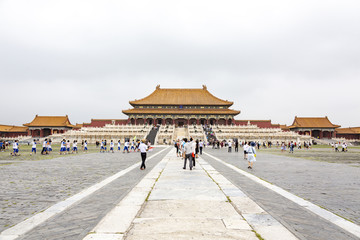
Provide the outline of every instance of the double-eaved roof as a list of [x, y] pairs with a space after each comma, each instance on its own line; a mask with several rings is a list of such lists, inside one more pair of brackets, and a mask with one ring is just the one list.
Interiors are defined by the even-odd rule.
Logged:
[[220, 99], [211, 94], [207, 89], [207, 87], [203, 84], [203, 88], [195, 89], [161, 89], [159, 84], [155, 91], [148, 96], [139, 100], [130, 101], [129, 103], [133, 106], [140, 105], [192, 105], [215, 106], [226, 106], [230, 107], [233, 103], [233, 102], [225, 100]]
[[75, 126], [71, 124], [67, 115], [65, 116], [40, 116], [36, 115], [33, 121], [24, 125], [24, 126], [33, 127], [67, 127], [72, 128]]
[[336, 125], [331, 123], [327, 116], [323, 117], [298, 117], [296, 115], [294, 121], [292, 125], [288, 127], [289, 129], [302, 128], [339, 128], [340, 126], [341, 125]]

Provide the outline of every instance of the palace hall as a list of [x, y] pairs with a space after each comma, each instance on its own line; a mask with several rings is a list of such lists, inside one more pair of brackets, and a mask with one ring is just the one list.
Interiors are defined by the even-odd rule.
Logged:
[[121, 111], [128, 116], [128, 120], [130, 124], [158, 124], [163, 125], [168, 124], [172, 124], [177, 126], [206, 124], [215, 125], [230, 125], [235, 123], [234, 117], [241, 112], [230, 108], [233, 104], [233, 102], [227, 100], [223, 100], [210, 93], [204, 84], [202, 88], [196, 89], [174, 89], [160, 88], [159, 84], [155, 90], [147, 97], [129, 102], [133, 108], [131, 109]]

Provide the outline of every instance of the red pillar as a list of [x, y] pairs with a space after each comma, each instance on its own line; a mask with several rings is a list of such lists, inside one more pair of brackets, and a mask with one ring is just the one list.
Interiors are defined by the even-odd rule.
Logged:
[[44, 137], [44, 130], [42, 129], [40, 129], [40, 137]]
[[189, 127], [190, 123], [190, 119], [187, 119], [187, 124]]
[[197, 118], [196, 121], [197, 125], [200, 125], [200, 119]]
[[175, 125], [175, 119], [172, 119], [173, 125]]

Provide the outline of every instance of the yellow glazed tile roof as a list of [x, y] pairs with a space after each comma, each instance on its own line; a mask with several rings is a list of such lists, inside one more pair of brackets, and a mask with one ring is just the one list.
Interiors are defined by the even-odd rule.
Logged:
[[204, 85], [202, 89], [161, 89], [159, 84], [155, 91], [148, 96], [139, 100], [130, 101], [130, 105], [216, 105], [216, 106], [220, 105], [231, 106], [233, 102], [225, 100], [220, 99], [211, 94], [207, 89], [208, 88]]
[[67, 115], [65, 116], [40, 116], [36, 115], [33, 121], [24, 125], [24, 126], [35, 127], [68, 127], [72, 128], [75, 127], [71, 124]]
[[340, 127], [339, 125], [335, 125], [331, 123], [327, 117], [295, 117], [293, 124], [290, 127], [289, 125], [290, 130], [292, 128], [336, 128]]

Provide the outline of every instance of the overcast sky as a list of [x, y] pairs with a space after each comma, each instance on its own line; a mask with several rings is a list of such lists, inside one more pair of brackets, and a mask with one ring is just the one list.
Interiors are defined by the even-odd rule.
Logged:
[[72, 123], [90, 122], [90, 118], [127, 118], [120, 111], [131, 108], [128, 101], [145, 97], [155, 90], [156, 85], [160, 84], [162, 88], [201, 88], [204, 83], [216, 97], [235, 102], [231, 108], [242, 111], [235, 119], [271, 119], [273, 123], [291, 124], [295, 115], [304, 117], [317, 116], [328, 116], [331, 121], [344, 127], [360, 126], [360, 0], [281, 1], [277, 0], [230, 1], [192, 0], [186, 1], [86, 0], [82, 1], [70, 0], [53, 1], [49, 0], [0, 0], [0, 89], [1, 99], [0, 124], [14, 124], [19, 125], [32, 121], [35, 115], [63, 115], [68, 114]]

